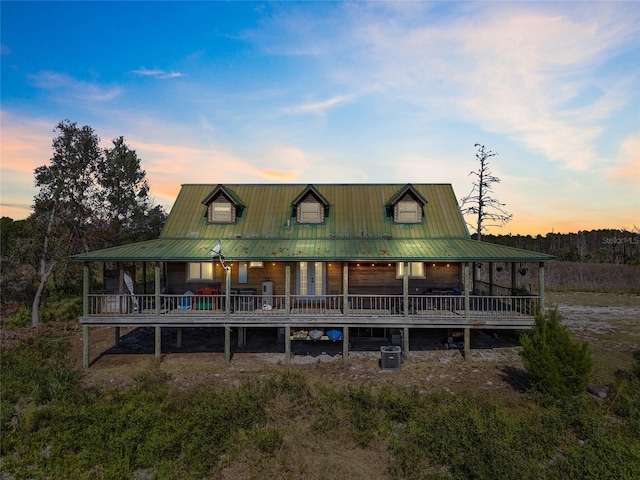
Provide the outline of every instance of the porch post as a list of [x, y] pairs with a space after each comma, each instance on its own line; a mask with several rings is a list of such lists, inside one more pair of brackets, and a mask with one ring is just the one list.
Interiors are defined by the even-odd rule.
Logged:
[[114, 326], [114, 344], [116, 348], [119, 348], [120, 346], [120, 327], [116, 326], [115, 328]]
[[516, 264], [515, 262], [511, 262], [511, 284], [510, 289], [511, 287], [511, 292], [510, 292], [512, 296], [516, 294], [515, 292], [517, 287], [516, 272]]
[[291, 284], [290, 286], [291, 278], [291, 268], [288, 263], [285, 267], [285, 305], [286, 315], [289, 316], [291, 309]]
[[290, 325], [286, 325], [285, 328], [285, 364], [289, 364], [290, 363], [291, 351], [291, 329]]
[[495, 295], [494, 280], [495, 282], [494, 275], [494, 264], [493, 262], [489, 262], [488, 267], [489, 265], [489, 296], [491, 296]]
[[224, 327], [225, 336], [225, 340], [224, 353], [225, 361], [226, 363], [230, 363], [231, 359], [231, 329], [228, 325]]
[[469, 272], [469, 268], [470, 263], [465, 261], [464, 266], [463, 280], [464, 290], [464, 316], [467, 317], [469, 316], [470, 306], [470, 289], [471, 285]]
[[83, 324], [83, 368], [89, 368], [90, 347], [89, 340], [90, 342], [89, 330], [89, 326]]
[[83, 316], [87, 316], [89, 313], [89, 293], [90, 283], [89, 274], [90, 270], [87, 262], [83, 262]]
[[546, 306], [545, 303], [545, 271], [544, 262], [539, 262], [538, 276], [539, 286], [540, 308], [540, 313], [544, 315]]
[[345, 325], [344, 327], [343, 325], [343, 364], [347, 364], [348, 363], [349, 353], [349, 327]]
[[161, 289], [161, 282], [160, 267], [156, 262], [154, 270], [154, 285], [155, 305], [156, 315], [160, 315], [161, 311], [161, 299], [160, 295]]
[[344, 262], [343, 265], [343, 315], [348, 315], [349, 309], [349, 296], [348, 292], [349, 288], [348, 281], [348, 262]]
[[181, 348], [182, 346], [182, 327], [177, 327], [176, 330], [176, 344], [177, 348]]
[[470, 343], [471, 329], [468, 327], [464, 329], [464, 356], [465, 360], [470, 358], [470, 349], [471, 351]]
[[161, 359], [161, 327], [156, 325], [155, 330], [155, 350], [154, 354], [156, 363], [160, 363]]
[[231, 269], [228, 265], [225, 268], [225, 314], [228, 316], [231, 310], [231, 299], [230, 295], [231, 279]]
[[409, 356], [409, 329], [408, 327], [404, 327], [403, 332], [403, 353], [405, 357], [405, 358]]
[[408, 297], [409, 293], [409, 263], [404, 261], [403, 289], [403, 307], [404, 317], [408, 316], [409, 305], [409, 301]]

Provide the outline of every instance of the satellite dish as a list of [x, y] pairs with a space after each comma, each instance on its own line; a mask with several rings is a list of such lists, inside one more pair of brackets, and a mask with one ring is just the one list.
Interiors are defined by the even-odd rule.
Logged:
[[217, 243], [211, 250], [211, 256], [214, 257], [219, 257], [221, 256], [221, 252], [222, 246], [220, 238], [217, 242]]

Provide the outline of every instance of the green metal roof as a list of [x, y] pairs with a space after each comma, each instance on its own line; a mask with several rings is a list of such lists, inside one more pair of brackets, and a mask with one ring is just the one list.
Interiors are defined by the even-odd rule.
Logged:
[[206, 217], [206, 206], [201, 203], [219, 186], [210, 184], [183, 185], [159, 239], [75, 255], [74, 261], [204, 261], [211, 259], [209, 252], [218, 239], [222, 239], [222, 253], [229, 260], [306, 260], [455, 261], [544, 261], [554, 259], [549, 255], [471, 240], [450, 184], [412, 184], [412, 188], [426, 200], [422, 222], [417, 224], [396, 224], [386, 213], [387, 202], [399, 191], [406, 188], [406, 184], [317, 184], [312, 186], [329, 203], [330, 213], [323, 224], [298, 224], [291, 216], [291, 202], [310, 186], [297, 184], [267, 185], [226, 185], [247, 208], [234, 224], [209, 224]]

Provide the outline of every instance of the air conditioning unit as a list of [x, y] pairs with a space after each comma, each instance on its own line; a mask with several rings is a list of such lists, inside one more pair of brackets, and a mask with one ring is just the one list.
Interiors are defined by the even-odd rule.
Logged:
[[402, 354], [401, 347], [397, 346], [381, 346], [381, 369], [400, 369], [401, 365], [402, 358]]

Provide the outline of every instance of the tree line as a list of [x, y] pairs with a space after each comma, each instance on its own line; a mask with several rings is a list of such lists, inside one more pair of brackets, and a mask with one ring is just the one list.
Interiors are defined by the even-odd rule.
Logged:
[[4, 302], [11, 300], [22, 302], [32, 300], [32, 324], [38, 325], [40, 304], [44, 295], [78, 294], [80, 288], [81, 266], [70, 260], [70, 255], [158, 237], [166, 218], [166, 213], [162, 207], [154, 204], [149, 194], [149, 185], [136, 152], [127, 145], [123, 137], [115, 138], [109, 148], [99, 148], [100, 139], [91, 126], [79, 126], [67, 119], [58, 123], [52, 145], [53, 154], [48, 164], [35, 168], [35, 185], [39, 189], [34, 198], [32, 214], [25, 220], [15, 222], [7, 217], [1, 219], [2, 255], [0, 278]]
[[560, 261], [595, 263], [626, 264], [636, 265], [640, 263], [640, 228], [635, 227], [631, 230], [623, 229], [602, 229], [586, 231], [580, 231], [576, 233], [548, 233], [544, 235], [504, 235], [486, 234], [482, 235], [482, 241], [554, 255]]

